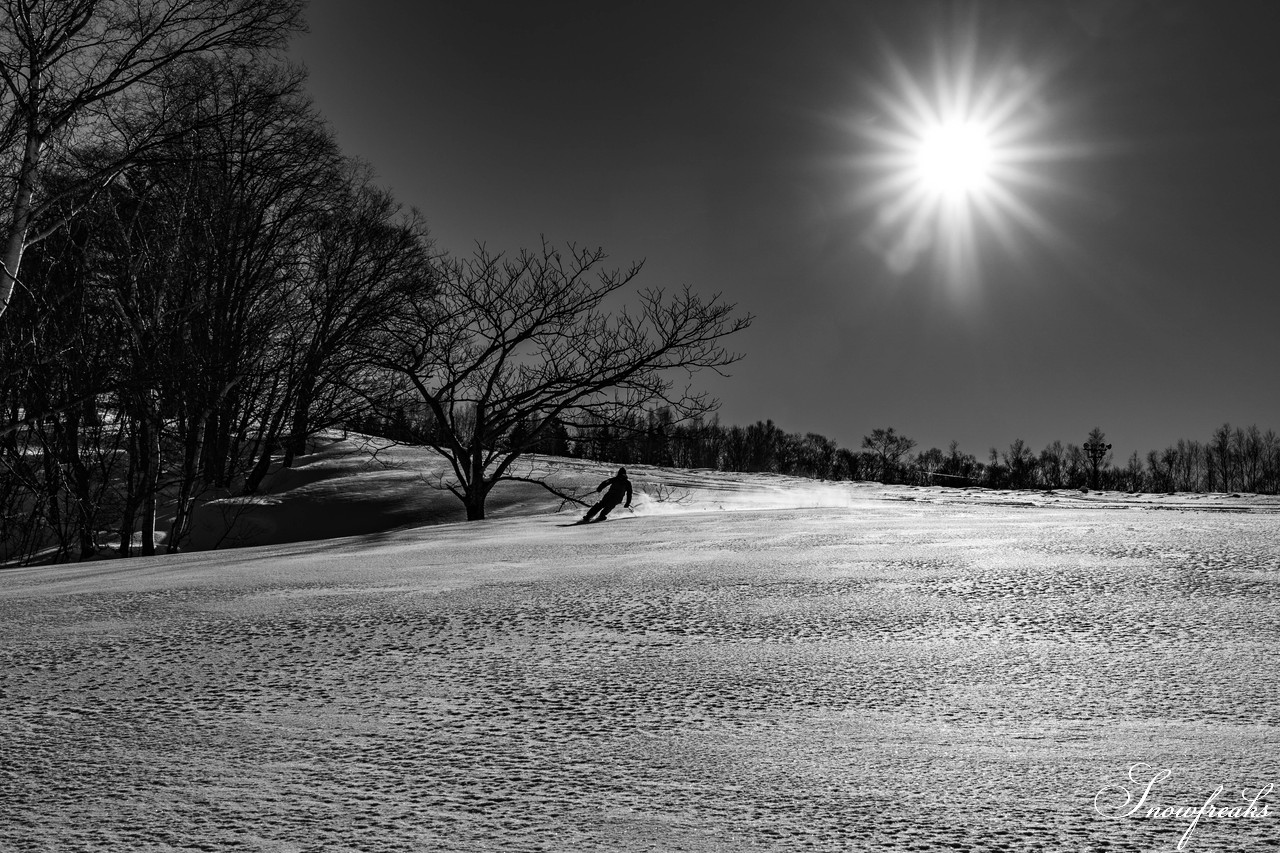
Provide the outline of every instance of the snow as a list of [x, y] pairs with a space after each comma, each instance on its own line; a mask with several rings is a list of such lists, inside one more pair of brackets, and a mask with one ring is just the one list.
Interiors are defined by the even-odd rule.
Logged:
[[[1161, 805], [1198, 808], [1219, 783], [1235, 805], [1280, 778], [1275, 714], [1279, 690], [1273, 652], [1280, 630], [1280, 503], [1268, 498], [963, 492], [632, 467], [637, 509], [602, 524], [560, 529], [554, 496], [524, 484], [497, 496], [485, 523], [451, 522], [439, 493], [424, 488], [428, 461], [402, 449], [397, 467], [373, 468], [337, 444], [275, 482], [268, 502], [238, 511], [269, 544], [241, 549], [0, 572], [0, 850], [508, 851], [629, 850], [1173, 850], [1191, 820], [1101, 816], [1094, 807], [1097, 792], [1122, 785], [1135, 762], [1173, 771], [1156, 795]], [[1189, 835], [1187, 850], [1271, 851], [1280, 837], [1274, 816], [1202, 818]], [[594, 488], [609, 466], [537, 459], [561, 485]], [[294, 536], [336, 532], [339, 518], [378, 521], [377, 505], [389, 507], [380, 530], [306, 542]], [[415, 507], [438, 508], [434, 526], [408, 527]]]

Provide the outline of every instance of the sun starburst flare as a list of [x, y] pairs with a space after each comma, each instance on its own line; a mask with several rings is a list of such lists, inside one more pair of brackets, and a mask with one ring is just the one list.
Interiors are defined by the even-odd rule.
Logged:
[[860, 180], [854, 203], [858, 208], [874, 210], [874, 219], [863, 235], [864, 244], [879, 255], [893, 272], [903, 276], [931, 259], [935, 271], [950, 284], [970, 284], [979, 277], [980, 246], [991, 239], [1017, 254], [1027, 234], [1044, 243], [1061, 243], [1063, 236], [1027, 199], [1029, 192], [1067, 189], [1047, 175], [1046, 166], [1078, 153], [1066, 144], [1046, 142], [1054, 117], [1044, 101], [1048, 70], [1038, 72], [1009, 57], [981, 63], [976, 26], [968, 26], [937, 42], [932, 57], [931, 77], [914, 74], [897, 54], [886, 49], [887, 80], [867, 85], [875, 108], [854, 122], [854, 130], [865, 145], [855, 161]]

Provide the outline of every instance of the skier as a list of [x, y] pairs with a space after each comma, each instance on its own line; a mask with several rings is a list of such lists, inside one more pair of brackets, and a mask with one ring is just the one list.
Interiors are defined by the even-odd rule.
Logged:
[[627, 476], [625, 468], [619, 468], [617, 475], [602, 482], [595, 491], [600, 492], [608, 488], [604, 495], [586, 514], [582, 519], [583, 523], [591, 522], [594, 516], [599, 513], [598, 520], [602, 521], [606, 519], [609, 513], [625, 498], [624, 507], [630, 508], [632, 496], [632, 486]]

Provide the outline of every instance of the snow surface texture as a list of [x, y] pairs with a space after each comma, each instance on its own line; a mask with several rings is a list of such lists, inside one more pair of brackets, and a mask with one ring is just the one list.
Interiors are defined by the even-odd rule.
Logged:
[[[1145, 762], [1134, 797], [1159, 768], [1173, 771], [1146, 805], [1196, 808], [1221, 783], [1220, 805], [1238, 805], [1280, 778], [1275, 712], [1280, 700], [1274, 653], [1280, 634], [1280, 543], [1275, 502], [1224, 497], [1149, 499], [831, 487], [825, 507], [751, 508], [761, 494], [785, 501], [779, 479], [667, 472], [667, 480], [715, 477], [750, 498], [738, 512], [708, 510], [713, 493], [600, 525], [561, 529], [565, 515], [527, 516], [238, 550], [0, 572], [0, 851], [243, 850], [286, 851], [909, 851], [1173, 851], [1191, 819], [1098, 815], [1095, 795], [1115, 810], [1131, 764]], [[1280, 840], [1280, 807], [1267, 818], [1201, 817], [1184, 848], [1199, 851], [1273, 851]]]

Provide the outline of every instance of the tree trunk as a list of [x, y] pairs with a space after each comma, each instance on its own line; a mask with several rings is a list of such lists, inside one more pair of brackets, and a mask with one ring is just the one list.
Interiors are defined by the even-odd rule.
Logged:
[[314, 395], [312, 387], [308, 384], [299, 390], [289, 437], [286, 442], [284, 459], [283, 464], [285, 468], [291, 467], [296, 456], [305, 454], [305, 445], [310, 429], [310, 420], [309, 415]]
[[485, 520], [485, 497], [473, 489], [465, 493], [466, 499], [465, 503], [467, 520], [472, 521]]
[[234, 400], [228, 398], [225, 421], [229, 424], [237, 406], [243, 401], [242, 411], [234, 432], [229, 434], [225, 462], [226, 467], [222, 475], [222, 482], [229, 489], [241, 467], [241, 461], [245, 458], [244, 448], [254, 422], [253, 414], [252, 397], [245, 395]]
[[207, 480], [212, 487], [225, 488], [229, 486], [231, 465], [229, 459], [231, 448], [231, 413], [224, 401], [211, 410], [206, 422], [203, 469]]
[[140, 552], [142, 556], [151, 556], [155, 554], [155, 541], [157, 506], [157, 495], [160, 463], [159, 456], [159, 427], [153, 423], [149, 411], [139, 422], [140, 431], [138, 444], [140, 453], [139, 476], [141, 488], [142, 516], [141, 521], [141, 547]]
[[44, 144], [35, 129], [31, 126], [28, 130], [26, 148], [18, 176], [16, 189], [0, 272], [0, 316], [4, 313], [10, 302], [16, 283], [30, 225], [33, 195]]
[[484, 403], [479, 403], [475, 410], [475, 424], [470, 447], [467, 449], [469, 482], [463, 484], [466, 498], [465, 503], [468, 521], [483, 520], [485, 516], [485, 500], [487, 496], [488, 486], [485, 480], [484, 451], [482, 438], [485, 434], [487, 427], [487, 413]]
[[191, 512], [191, 505], [194, 500], [195, 486], [198, 474], [204, 433], [203, 426], [207, 413], [200, 413], [187, 418], [182, 469], [174, 520], [170, 530], [167, 546], [168, 553], [175, 553], [179, 551], [182, 539], [186, 536], [190, 522]]
[[64, 458], [72, 476], [73, 493], [77, 509], [77, 521], [81, 561], [96, 556], [98, 549], [94, 530], [96, 513], [94, 511], [91, 493], [90, 473], [84, 462], [81, 450], [80, 427], [82, 411], [73, 409], [67, 413], [64, 442]]
[[[258, 450], [258, 458], [254, 468], [247, 474], [243, 494], [253, 494], [259, 487], [270, 469], [274, 449], [281, 431], [284, 414], [287, 407], [282, 405], [273, 416], [264, 436], [262, 436]], [[289, 467], [290, 458], [287, 454], [284, 467]]]
[[66, 533], [64, 528], [60, 502], [62, 487], [62, 469], [47, 438], [43, 443], [43, 457], [45, 472], [45, 517], [47, 526], [53, 531], [57, 539], [57, 548], [53, 560], [58, 563], [69, 550]]
[[129, 557], [131, 553], [131, 545], [138, 503], [138, 494], [136, 482], [137, 474], [138, 442], [136, 422], [131, 430], [132, 434], [128, 447], [129, 457], [125, 480], [126, 488], [119, 529], [119, 553], [121, 557]]

